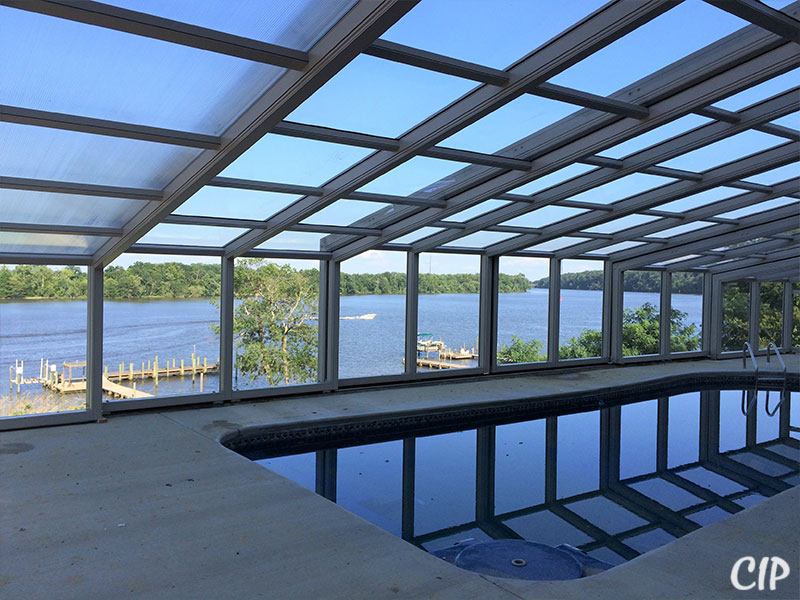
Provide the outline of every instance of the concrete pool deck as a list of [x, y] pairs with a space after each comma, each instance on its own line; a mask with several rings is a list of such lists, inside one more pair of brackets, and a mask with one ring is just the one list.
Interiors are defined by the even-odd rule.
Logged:
[[[800, 488], [793, 488], [726, 519], [703, 528], [603, 574], [569, 582], [529, 582], [485, 577], [461, 570], [414, 547], [328, 501], [220, 445], [219, 440], [230, 433], [267, 426], [280, 427], [350, 418], [392, 415], [563, 394], [707, 373], [742, 373], [741, 360], [679, 362], [443, 383], [428, 387], [356, 391], [214, 407], [114, 415], [107, 422], [8, 432], [0, 436], [0, 596], [4, 598], [348, 598], [666, 598], [799, 597], [800, 567]], [[792, 568], [775, 592], [739, 592], [730, 585], [730, 570], [736, 559], [745, 556], [781, 556]], [[791, 354], [786, 361], [793, 374], [800, 371], [800, 357]]]

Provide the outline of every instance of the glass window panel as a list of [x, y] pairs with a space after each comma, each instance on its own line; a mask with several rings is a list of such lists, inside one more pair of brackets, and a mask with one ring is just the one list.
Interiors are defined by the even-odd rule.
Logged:
[[610, 254], [643, 245], [645, 243], [643, 242], [624, 241], [626, 242], [622, 242], [592, 250], [592, 254]]
[[247, 0], [227, 0], [222, 4], [207, 0], [202, 0], [163, 2], [159, 0], [109, 0], [109, 4], [170, 19], [269, 43], [305, 51], [309, 50], [317, 40], [355, 4], [354, 0], [271, 0], [267, 10]]
[[660, 300], [661, 278], [661, 272], [630, 270], [623, 273], [624, 290], [623, 295], [623, 317], [622, 334], [623, 356], [653, 355], [659, 353], [660, 333]]
[[602, 151], [600, 155], [621, 159], [656, 144], [660, 143], [711, 121], [712, 120], [692, 113], [670, 122]]
[[545, 433], [545, 419], [504, 425], [496, 427], [495, 444], [495, 514], [500, 514], [540, 504], [544, 501]]
[[620, 478], [623, 479], [656, 472], [656, 451], [658, 402], [654, 400], [649, 401], [632, 403], [621, 407], [620, 460]]
[[219, 309], [220, 271], [219, 260], [200, 257], [137, 255], [123, 255], [104, 272], [103, 336], [103, 361], [105, 378], [127, 389], [124, 397], [115, 399], [121, 402], [131, 399], [146, 399], [150, 397], [218, 392], [219, 337], [215, 330], [219, 323]]
[[290, 205], [302, 196], [296, 195], [250, 190], [205, 186], [177, 208], [174, 214], [264, 220]]
[[783, 198], [778, 198], [757, 203], [718, 215], [720, 217], [725, 218], [736, 219], [752, 215], [766, 211], [796, 203], [800, 206], [797, 199], [785, 197]]
[[578, 194], [569, 198], [573, 200], [609, 204], [674, 181], [670, 178], [639, 173], [635, 173]]
[[746, 281], [723, 283], [722, 313], [722, 349], [729, 351], [741, 351], [744, 343], [748, 341], [749, 333], [750, 307], [750, 284]]
[[339, 311], [339, 377], [344, 378], [396, 374], [404, 373], [405, 342], [406, 274], [406, 253], [371, 250], [341, 263]]
[[55, 193], [24, 190], [0, 189], [0, 204], [3, 221], [17, 223], [76, 225], [89, 225], [107, 227], [122, 227], [125, 223], [142, 209], [144, 205], [143, 201], [115, 198]]
[[498, 345], [497, 364], [511, 364], [541, 362], [547, 359], [547, 320], [549, 300], [548, 291], [549, 259], [544, 259], [501, 256], [499, 262], [500, 282], [499, 289], [497, 327]]
[[683, 272], [673, 272], [671, 278], [672, 282], [671, 291], [671, 326], [670, 351], [675, 352], [700, 350], [703, 330], [702, 320], [703, 294], [703, 275], [699, 273]]
[[479, 84], [468, 80], [362, 54], [353, 60], [289, 115], [288, 120], [396, 138]]
[[659, 164], [659, 166], [696, 171], [705, 171], [723, 164], [740, 159], [751, 154], [785, 143], [785, 139], [755, 130], [748, 130], [743, 132], [687, 153]]
[[392, 243], [403, 244], [409, 244], [444, 230], [443, 228], [433, 227], [423, 227], [391, 241]]
[[86, 406], [85, 389], [86, 334], [87, 307], [85, 298], [87, 282], [85, 268], [36, 265], [17, 265], [10, 268], [3, 265], [0, 269], [0, 350], [0, 362], [5, 374], [10, 372], [9, 387], [0, 392], [0, 421], [5, 417], [85, 410]]
[[383, 203], [379, 203], [353, 200], [338, 200], [307, 218], [302, 222], [309, 224], [342, 225], [348, 225], [353, 224], [362, 219], [381, 209], [391, 205]]
[[797, 71], [795, 69], [761, 83], [748, 89], [731, 96], [721, 101], [716, 102], [715, 106], [728, 110], [737, 111], [757, 103], [761, 101], [786, 91], [797, 85]]
[[480, 203], [470, 208], [461, 211], [448, 217], [446, 220], [460, 222], [465, 222], [498, 208], [511, 204], [507, 201], [497, 200], [492, 199]]
[[92, 254], [111, 239], [107, 237], [72, 235], [33, 233], [7, 232], [0, 232], [0, 245], [4, 252], [15, 253], [60, 254], [88, 255]]
[[639, 214], [632, 214], [583, 230], [584, 231], [594, 233], [610, 234], [615, 233], [653, 221], [659, 217]]
[[217, 135], [221, 133], [241, 112], [274, 83], [285, 69], [217, 53], [67, 20], [3, 7], [0, 12], [4, 35], [0, 39], [0, 56], [15, 57], [24, 49], [24, 59], [5, 60], [0, 67], [0, 78], [4, 83], [0, 96], [0, 103], [37, 109], [138, 124]]
[[586, 209], [549, 205], [524, 214], [509, 220], [502, 223], [502, 225], [541, 228], [571, 217], [587, 212]]
[[770, 185], [779, 183], [789, 179], [796, 178], [798, 175], [798, 166], [796, 162], [784, 166], [747, 177], [745, 181], [758, 183], [766, 185]]
[[599, 357], [602, 352], [602, 309], [604, 276], [602, 262], [568, 259], [561, 262], [560, 316], [559, 323], [559, 359], [566, 359]]
[[464, 368], [477, 366], [479, 342], [478, 337], [480, 274], [480, 257], [473, 255], [422, 253], [419, 260], [418, 357], [417, 371], [448, 369], [456, 371]]
[[[607, 95], [642, 78], [743, 27], [749, 23], [697, 0], [688, 0], [638, 28], [556, 76], [551, 82], [603, 95]], [[676, 31], [682, 32], [679, 36], [674, 35]]]
[[[496, 110], [441, 142], [441, 145], [480, 152], [494, 153], [513, 145], [520, 140], [578, 110], [576, 106], [527, 94], [519, 97]], [[518, 151], [508, 155], [517, 156]]]
[[233, 328], [234, 342], [234, 390], [259, 389], [310, 384], [318, 381], [318, 362], [319, 260], [276, 260], [255, 258], [257, 259], [235, 259], [234, 293], [235, 301]]
[[[598, 489], [599, 483], [599, 438], [600, 428], [598, 411], [558, 416], [557, 453], [557, 498], [563, 498]], [[580, 503], [569, 505], [574, 508]]]
[[597, 169], [596, 167], [580, 164], [572, 164], [538, 178], [517, 188], [510, 190], [514, 193], [531, 195], [538, 192], [578, 176], [584, 173]]
[[709, 204], [718, 200], [741, 194], [741, 190], [735, 188], [721, 187], [717, 187], [657, 206], [658, 210], [680, 213]]
[[3, 166], [3, 176], [97, 184], [127, 187], [162, 189], [172, 180], [174, 176], [200, 154], [203, 150], [150, 142], [3, 122], [0, 126], [0, 162]]
[[514, 237], [518, 234], [495, 232], [481, 231], [460, 238], [443, 245], [447, 246], [482, 248]]
[[316, 186], [321, 185], [373, 152], [373, 150], [338, 144], [271, 134], [267, 134], [238, 158], [222, 172], [220, 176]]
[[460, 1], [456, 11], [448, 0], [427, 0], [417, 5], [385, 33], [382, 38], [456, 58], [502, 69], [567, 28], [603, 4], [600, 0], [576, 3], [566, 3], [549, 0], [538, 2], [536, 11], [531, 11], [528, 0], [508, 0], [498, 3], [487, 3], [474, 0]]
[[688, 223], [659, 231], [649, 234], [649, 237], [658, 238], [668, 238], [714, 225], [715, 224], [703, 221], [696, 221], [694, 222]]
[[668, 436], [667, 467], [671, 468], [699, 461], [699, 442], [700, 394], [695, 392], [670, 397], [668, 401], [668, 427], [667, 432]]
[[284, 231], [259, 244], [256, 248], [265, 250], [274, 249], [305, 250], [320, 251], [320, 240], [328, 234], [313, 233], [290, 231]]
[[138, 240], [139, 243], [221, 247], [250, 230], [237, 228], [170, 224], [161, 223], [157, 225], [146, 234]]
[[587, 241], [590, 238], [570, 237], [562, 237], [555, 239], [528, 247], [526, 250], [543, 252], [546, 251], [553, 251], [563, 249], [578, 243]]
[[776, 346], [783, 347], [782, 333], [783, 325], [783, 282], [771, 282], [765, 281], [760, 284], [760, 319], [759, 348], [766, 348], [770, 342], [774, 342]]
[[457, 181], [453, 173], [467, 164], [418, 156], [411, 159], [372, 181], [358, 191], [360, 191], [407, 196], [411, 195], [422, 196], [432, 194]]

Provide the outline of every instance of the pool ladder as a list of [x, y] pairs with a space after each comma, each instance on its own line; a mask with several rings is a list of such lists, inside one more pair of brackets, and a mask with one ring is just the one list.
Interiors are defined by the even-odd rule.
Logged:
[[745, 342], [742, 349], [743, 355], [743, 368], [746, 368], [748, 353], [752, 363], [755, 377], [755, 384], [752, 390], [742, 390], [741, 412], [747, 417], [757, 402], [759, 382], [778, 384], [782, 385], [779, 392], [780, 402], [770, 411], [770, 389], [766, 389], [765, 411], [768, 416], [775, 416], [786, 398], [786, 365], [775, 342], [768, 342], [766, 350], [767, 361], [769, 364], [771, 357], [771, 352], [773, 349], [781, 367], [781, 372], [780, 376], [772, 376], [762, 377], [759, 373], [759, 368], [750, 342]]

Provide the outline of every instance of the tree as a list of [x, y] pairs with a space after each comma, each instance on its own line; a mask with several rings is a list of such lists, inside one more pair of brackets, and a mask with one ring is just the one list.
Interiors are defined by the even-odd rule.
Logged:
[[598, 330], [582, 329], [577, 337], [570, 338], [566, 344], [561, 345], [558, 356], [562, 359], [570, 359], [599, 357], [602, 353], [602, 333]]
[[540, 362], [546, 360], [546, 356], [542, 353], [543, 345], [541, 341], [537, 339], [533, 339], [525, 341], [515, 335], [512, 335], [512, 343], [508, 345], [503, 344], [498, 352], [497, 359], [497, 363], [521, 363]]
[[247, 259], [236, 265], [234, 274], [235, 290], [241, 301], [235, 308], [233, 327], [237, 352], [237, 364], [239, 371], [249, 376], [252, 381], [264, 376], [270, 385], [308, 382], [316, 380], [318, 327], [317, 323], [318, 295], [308, 275], [287, 265], [277, 265], [261, 259]]

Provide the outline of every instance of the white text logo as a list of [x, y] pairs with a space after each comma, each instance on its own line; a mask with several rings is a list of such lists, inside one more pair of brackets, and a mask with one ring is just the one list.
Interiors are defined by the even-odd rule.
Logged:
[[[768, 584], [770, 590], [775, 590], [777, 581], [787, 578], [790, 572], [790, 567], [785, 560], [777, 556], [769, 557], [764, 557], [758, 562], [757, 579], [740, 574], [743, 565], [746, 572], [752, 574], [756, 573], [756, 559], [751, 556], [746, 556], [739, 559], [734, 563], [730, 576], [731, 582], [736, 589], [742, 591], [750, 590], [757, 586], [758, 591], [766, 590], [765, 585], [767, 578], [767, 573], [769, 569]], [[743, 580], [751, 583], [742, 583]]]

